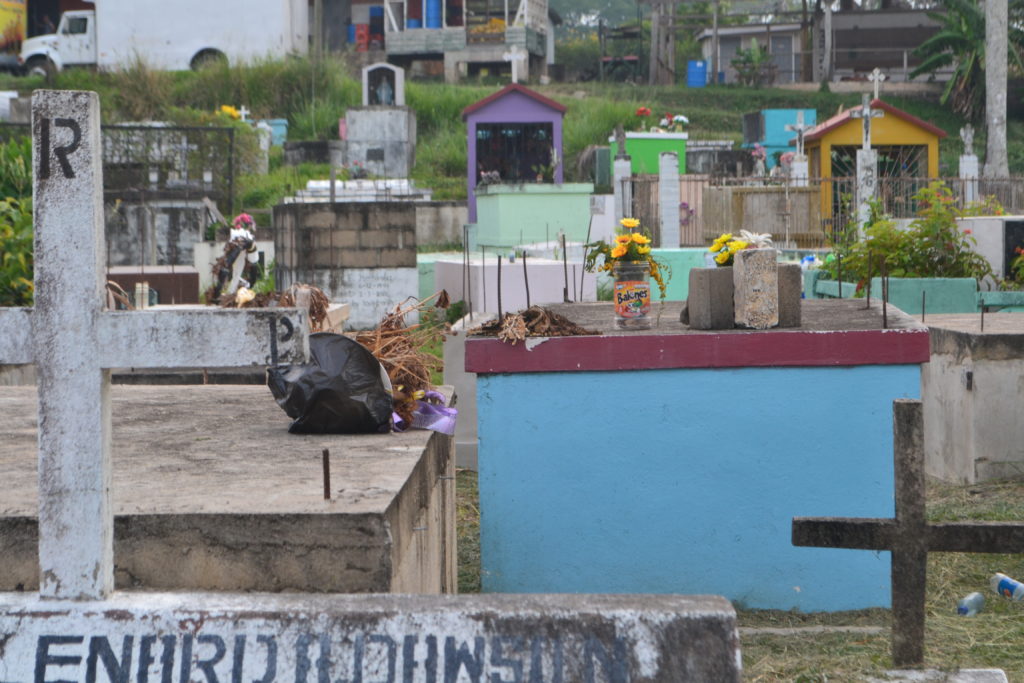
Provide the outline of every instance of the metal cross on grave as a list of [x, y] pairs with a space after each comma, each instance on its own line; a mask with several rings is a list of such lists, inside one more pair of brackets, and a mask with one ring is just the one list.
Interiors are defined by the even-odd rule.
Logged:
[[845, 518], [793, 518], [792, 541], [795, 546], [806, 546], [891, 551], [892, 628], [891, 641], [893, 664], [898, 667], [920, 665], [924, 659], [925, 592], [928, 552], [1024, 553], [1024, 524], [1001, 522], [956, 522], [927, 524], [925, 514], [925, 496], [923, 418], [922, 403], [916, 400], [896, 400], [894, 406], [895, 519]]
[[99, 101], [95, 92], [35, 91], [32, 101], [35, 304], [33, 308], [0, 308], [0, 364], [36, 364], [39, 410], [38, 447], [40, 596], [69, 599], [101, 599], [113, 589], [110, 435], [110, 368], [232, 367], [270, 364], [275, 353], [281, 361], [302, 361], [308, 353], [307, 323], [297, 309], [232, 311], [215, 308], [177, 312], [105, 311], [105, 248]]
[[884, 116], [884, 111], [877, 109], [871, 109], [871, 100], [866, 92], [862, 97], [862, 105], [860, 110], [852, 111], [850, 115], [853, 118], [861, 118], [863, 121], [862, 144], [862, 150], [871, 150], [871, 124], [870, 122], [872, 118], [879, 118]]

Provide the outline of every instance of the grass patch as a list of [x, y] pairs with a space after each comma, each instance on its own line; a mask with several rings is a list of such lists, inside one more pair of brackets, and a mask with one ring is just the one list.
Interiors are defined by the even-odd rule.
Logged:
[[[1024, 555], [999, 554], [930, 553], [926, 588], [925, 661], [927, 667], [950, 671], [962, 668], [1002, 668], [1010, 681], [1024, 681], [1024, 604], [996, 596], [988, 587], [989, 577], [998, 570], [1017, 578], [1024, 576]], [[867, 676], [878, 676], [891, 666], [890, 635], [891, 614], [887, 608], [849, 612], [805, 614], [767, 610], [738, 610], [740, 628], [836, 626], [883, 627], [882, 633], [849, 632], [809, 633], [796, 636], [762, 635], [740, 636], [746, 681], [861, 681]], [[1018, 521], [1024, 519], [1024, 482], [1008, 481], [959, 486], [929, 480], [927, 509], [929, 522], [968, 520]], [[987, 600], [984, 610], [972, 619], [956, 615], [956, 600], [973, 591], [981, 591]]]
[[[1001, 598], [988, 589], [988, 579], [997, 570], [1020, 579], [1024, 576], [1024, 555], [933, 553], [929, 555], [926, 602], [925, 666], [948, 671], [965, 668], [1002, 668], [1010, 681], [1024, 681], [1024, 604]], [[745, 681], [765, 682], [830, 682], [861, 681], [869, 677], [881, 677], [891, 667], [890, 644], [891, 611], [882, 608], [817, 614], [775, 610], [738, 610]], [[1024, 482], [996, 482], [967, 486], [957, 486], [930, 481], [928, 487], [928, 521], [983, 520], [1024, 520]], [[457, 472], [458, 575], [460, 593], [480, 592], [479, 508], [476, 472], [462, 469]], [[955, 611], [957, 599], [976, 590], [986, 595], [986, 607], [976, 618], [959, 617]], [[747, 629], [826, 627], [818, 632], [811, 630], [795, 635], [756, 634]]]
[[477, 475], [475, 471], [467, 469], [458, 469], [456, 474], [458, 580], [458, 593], [479, 593], [481, 589], [481, 582], [479, 524], [479, 509]]

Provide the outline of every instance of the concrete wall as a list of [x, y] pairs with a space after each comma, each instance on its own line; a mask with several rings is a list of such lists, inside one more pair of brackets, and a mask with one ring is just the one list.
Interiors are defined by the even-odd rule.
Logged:
[[[478, 375], [479, 472], [483, 582], [485, 592], [706, 593], [723, 595], [746, 607], [818, 611], [890, 606], [889, 553], [792, 547], [791, 520], [794, 516], [892, 517], [893, 509], [892, 399], [919, 396], [920, 372], [918, 365], [889, 366], [714, 369], [539, 373]], [[842, 395], [842, 410], [824, 396]]]
[[478, 469], [477, 408], [476, 373], [465, 371], [465, 359], [466, 331], [497, 315], [485, 312], [465, 316], [451, 326], [456, 335], [445, 338], [443, 348], [444, 374], [444, 384], [454, 386], [456, 401], [456, 406], [459, 412], [454, 439], [454, 444], [457, 466], [474, 470]]
[[416, 206], [410, 202], [359, 202], [330, 204], [325, 202], [284, 204], [274, 207], [274, 225], [277, 232], [277, 259], [280, 276], [278, 286], [283, 289], [297, 282], [316, 285], [326, 291], [331, 300], [349, 303], [352, 311], [347, 326], [356, 329], [375, 326], [385, 314], [409, 297], [418, 296], [418, 281], [416, 255]]
[[468, 219], [468, 209], [465, 201], [433, 201], [415, 203], [415, 224], [417, 245], [445, 244], [462, 243], [463, 239], [463, 227]]
[[[464, 274], [465, 268], [461, 259], [440, 259], [435, 262], [435, 288], [445, 288], [452, 300], [472, 301], [474, 310], [498, 310], [498, 285], [497, 254], [489, 253], [483, 258], [477, 254], [470, 259], [469, 270], [469, 290], [464, 289]], [[533, 258], [527, 258], [529, 288], [529, 301], [531, 305], [562, 302], [566, 283], [566, 265], [560, 260]], [[527, 308], [527, 293], [521, 258], [512, 263], [503, 258], [502, 273], [502, 307], [505, 312]], [[578, 301], [596, 301], [596, 274], [583, 272], [582, 262], [568, 262], [569, 298]]]
[[[890, 277], [888, 288], [888, 300], [890, 304], [909, 314], [917, 316], [921, 314], [923, 291], [926, 314], [955, 313], [974, 312], [978, 310], [977, 297], [977, 282], [972, 278], [898, 278]], [[882, 289], [882, 279], [877, 277], [871, 280], [872, 297], [881, 297]]]
[[[1024, 423], [1020, 419], [1019, 398], [1024, 390], [1024, 333], [992, 335], [931, 327], [932, 353], [930, 362], [922, 369], [922, 393], [925, 429], [926, 473], [942, 480], [959, 484], [970, 484], [998, 479], [1024, 477]], [[1016, 314], [994, 315], [986, 319], [986, 329], [990, 330], [1008, 316], [1016, 318]]]
[[485, 185], [477, 188], [477, 221], [470, 237], [470, 247], [475, 252], [481, 245], [489, 247], [509, 247], [552, 240], [561, 232], [565, 232], [567, 241], [582, 241], [586, 239], [591, 212], [589, 199], [594, 185], [587, 183], [552, 184], [548, 183], [524, 183], [515, 185], [507, 184]]

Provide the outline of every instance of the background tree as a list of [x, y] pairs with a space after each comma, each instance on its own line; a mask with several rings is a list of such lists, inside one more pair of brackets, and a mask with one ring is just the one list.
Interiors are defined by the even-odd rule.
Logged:
[[[953, 110], [974, 122], [980, 122], [985, 109], [985, 65], [986, 41], [984, 9], [974, 0], [940, 0], [944, 10], [928, 14], [942, 26], [938, 32], [920, 45], [914, 54], [924, 61], [910, 73], [912, 78], [952, 67], [953, 73], [943, 92], [941, 100], [943, 104], [949, 103]], [[1008, 59], [1012, 68], [1019, 71], [1024, 67], [1020, 56], [1024, 43], [1024, 33], [1021, 29], [1024, 12], [1024, 0], [1009, 0], [1009, 11], [1011, 19], [1008, 25]]]

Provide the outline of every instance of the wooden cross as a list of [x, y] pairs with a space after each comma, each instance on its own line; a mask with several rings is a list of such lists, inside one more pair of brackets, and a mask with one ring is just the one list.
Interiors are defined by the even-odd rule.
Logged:
[[785, 130], [795, 132], [797, 136], [796, 155], [797, 159], [803, 159], [804, 155], [804, 138], [806, 131], [810, 130], [813, 126], [804, 123], [804, 115], [803, 111], [798, 111], [796, 115], [796, 124], [785, 124]]
[[922, 403], [917, 400], [896, 400], [894, 409], [895, 519], [845, 518], [793, 518], [792, 541], [795, 546], [824, 547], [891, 551], [891, 575], [893, 619], [891, 641], [893, 664], [898, 667], [919, 665], [924, 659], [925, 592], [928, 552], [1024, 553], [1024, 524], [1000, 522], [958, 522], [927, 524], [925, 516], [925, 490]]
[[867, 78], [868, 80], [873, 82], [874, 88], [874, 98], [876, 101], [879, 97], [880, 88], [882, 81], [886, 80], [886, 76], [881, 71], [878, 67], [875, 67]]
[[866, 92], [862, 97], [862, 102], [861, 109], [852, 111], [850, 115], [853, 118], [861, 118], [863, 121], [862, 144], [862, 149], [867, 150], [871, 150], [871, 127], [870, 120], [873, 118], [884, 117], [884, 111], [871, 108], [871, 102]]
[[38, 378], [38, 452], [40, 597], [60, 599], [102, 599], [113, 590], [113, 520], [110, 498], [110, 369], [128, 367], [166, 368], [268, 365], [273, 356], [301, 362], [308, 354], [307, 323], [296, 309], [227, 310], [217, 308], [171, 312], [105, 311], [105, 254], [99, 100], [95, 92], [36, 90], [32, 98], [35, 307], [0, 309], [0, 364], [35, 364]]

